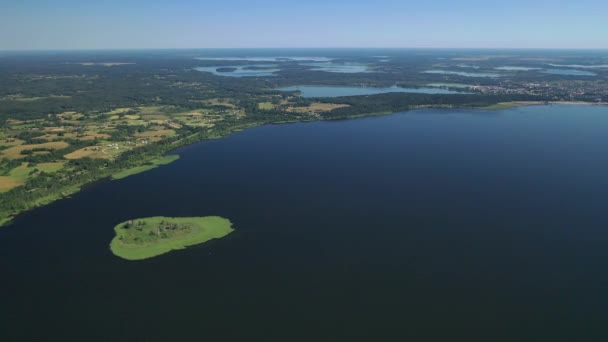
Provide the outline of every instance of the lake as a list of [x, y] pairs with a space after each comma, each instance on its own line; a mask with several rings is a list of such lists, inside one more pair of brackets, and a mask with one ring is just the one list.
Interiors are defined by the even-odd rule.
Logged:
[[490, 78], [500, 77], [501, 75], [496, 73], [476, 72], [461, 72], [457, 71], [439, 70], [426, 70], [428, 71], [423, 71], [423, 73], [435, 74], [452, 75], [457, 75], [467, 77], [492, 77]]
[[543, 73], [559, 75], [582, 76], [596, 76], [597, 74], [593, 72], [571, 69], [549, 69], [545, 71]]
[[562, 64], [556, 64], [550, 63], [549, 65], [554, 67], [567, 68], [575, 68], [592, 69], [599, 68], [608, 69], [608, 64], [591, 64], [587, 65], [575, 64], [570, 64], [566, 65]]
[[200, 60], [213, 61], [241, 61], [264, 62], [290, 62], [299, 61], [326, 62], [331, 61], [334, 59], [325, 57], [305, 56], [273, 56], [269, 57], [197, 57], [196, 59]]
[[[231, 66], [198, 67], [194, 69], [201, 72], [209, 72], [213, 74], [218, 76], [241, 77], [255, 77], [274, 76], [274, 73], [280, 71], [276, 65], [268, 65], [263, 64], [259, 65], [253, 65]], [[233, 68], [237, 70], [227, 72], [219, 71], [217, 70], [223, 68]], [[247, 69], [251, 67], [258, 68], [256, 69]]]
[[531, 67], [513, 66], [503, 66], [499, 67], [493, 68], [497, 70], [508, 71], [525, 71], [538, 70], [541, 68]]
[[[534, 106], [495, 111], [471, 110], [426, 110], [360, 119], [262, 126], [178, 149], [179, 161], [123, 180], [97, 182], [76, 195], [21, 215], [12, 226], [0, 229], [1, 341], [63, 340], [206, 341], [464, 341], [478, 337], [493, 341], [603, 341], [608, 313], [608, 216], [605, 209], [608, 192], [608, 108], [595, 106]], [[232, 220], [237, 231], [225, 238], [137, 263], [116, 258], [108, 249], [114, 225], [127, 219], [157, 215], [174, 216], [220, 215]]]
[[317, 63], [301, 63], [301, 65], [312, 67], [311, 70], [316, 71], [321, 71], [337, 73], [359, 73], [368, 72], [368, 66], [363, 64], [355, 63], [342, 63], [322, 62]]
[[278, 88], [274, 90], [287, 91], [300, 91], [302, 97], [310, 98], [315, 97], [332, 97], [351, 96], [370, 95], [395, 92], [414, 93], [437, 94], [458, 94], [463, 92], [439, 88], [424, 87], [420, 88], [404, 88], [396, 86], [388, 87], [373, 87], [333, 86], [293, 86], [289, 87]]

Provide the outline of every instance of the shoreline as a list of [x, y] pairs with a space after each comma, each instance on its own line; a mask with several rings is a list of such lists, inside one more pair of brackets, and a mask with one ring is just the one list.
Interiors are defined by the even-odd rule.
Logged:
[[[65, 198], [69, 198], [72, 195], [81, 191], [83, 187], [87, 186], [106, 179], [113, 180], [124, 178], [133, 174], [142, 173], [169, 163], [165, 163], [151, 167], [146, 167], [147, 164], [159, 159], [166, 158], [171, 155], [180, 148], [209, 140], [221, 139], [233, 133], [243, 131], [250, 128], [266, 125], [277, 125], [293, 123], [321, 121], [344, 120], [376, 116], [381, 116], [422, 109], [454, 109], [461, 108], [477, 110], [501, 110], [525, 106], [540, 105], [576, 105], [599, 106], [608, 106], [608, 102], [602, 102], [596, 103], [577, 101], [514, 101], [512, 102], [502, 102], [486, 107], [477, 107], [446, 105], [420, 105], [399, 111], [389, 112], [374, 112], [352, 115], [341, 117], [306, 119], [299, 119], [251, 123], [246, 123], [227, 128], [226, 132], [216, 133], [212, 133], [204, 137], [198, 134], [183, 137], [183, 138], [172, 143], [173, 146], [155, 155], [151, 156], [138, 165], [118, 170], [110, 171], [103, 176], [88, 182], [80, 183], [76, 183], [66, 188], [60, 194], [43, 197], [33, 200], [27, 208], [17, 212], [0, 214], [0, 228], [9, 226], [11, 222], [22, 214]], [[124, 174], [124, 177], [113, 178], [119, 174]], [[129, 173], [129, 171], [137, 169], [138, 172]], [[180, 159], [178, 157], [170, 162]]]
[[595, 102], [573, 101], [515, 101], [511, 102], [500, 102], [490, 106], [484, 107], [479, 108], [484, 109], [496, 110], [512, 108], [524, 106], [541, 105], [574, 105], [597, 106], [608, 106], [608, 102]]

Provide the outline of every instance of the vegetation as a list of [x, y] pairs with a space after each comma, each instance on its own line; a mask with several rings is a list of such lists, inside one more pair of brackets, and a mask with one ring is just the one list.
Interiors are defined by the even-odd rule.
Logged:
[[[214, 139], [244, 128], [271, 123], [349, 118], [365, 115], [389, 113], [427, 107], [470, 107], [495, 109], [532, 102], [559, 101], [595, 101], [608, 98], [608, 69], [596, 68], [597, 77], [553, 75], [541, 72], [545, 65], [530, 56], [507, 57], [490, 53], [482, 58], [463, 52], [451, 52], [440, 59], [423, 54], [390, 52], [391, 56], [380, 62], [375, 58], [352, 52], [348, 57], [329, 51], [334, 64], [359, 63], [367, 66], [368, 73], [345, 73], [317, 71], [313, 66], [284, 59], [270, 62], [224, 61], [201, 61], [193, 54], [166, 51], [153, 54], [117, 52], [99, 55], [82, 52], [3, 55], [0, 64], [0, 222], [8, 222], [14, 215], [73, 193], [85, 184], [107, 177], [118, 179], [162, 165], [170, 161], [164, 155], [181, 146], [205, 139]], [[434, 83], [445, 87], [464, 87], [470, 94], [441, 95], [397, 93], [331, 98], [301, 98], [297, 92], [274, 91], [278, 86], [307, 85], [348, 85], [424, 87]], [[430, 74], [423, 71], [431, 69], [461, 70], [464, 62], [476, 64], [475, 72], [498, 73], [494, 68], [505, 65], [539, 67], [529, 72], [501, 71], [502, 77], [467, 77], [455, 74]], [[248, 70], [280, 69], [273, 77], [229, 77], [229, 72], [236, 66]], [[584, 56], [555, 55], [551, 58], [562, 64], [598, 63], [602, 57], [590, 53]], [[194, 70], [205, 65], [227, 71], [225, 76]]]
[[162, 165], [166, 165], [179, 159], [179, 155], [170, 155], [155, 159], [150, 161], [143, 165], [121, 171], [117, 173], [112, 176], [113, 179], [120, 179], [156, 168]]
[[140, 260], [155, 257], [176, 250], [183, 249], [189, 246], [203, 243], [213, 239], [221, 238], [233, 232], [232, 224], [229, 220], [216, 216], [207, 217], [185, 217], [181, 218], [159, 217], [154, 217], [130, 220], [119, 224], [114, 228], [116, 235], [110, 244], [111, 251], [117, 256], [127, 260]]
[[483, 108], [483, 109], [494, 110], [500, 110], [512, 108], [516, 107], [529, 105], [542, 104], [542, 102], [536, 102], [532, 101], [528, 102], [522, 102], [524, 101], [520, 102], [502, 102], [491, 105], [484, 107]]

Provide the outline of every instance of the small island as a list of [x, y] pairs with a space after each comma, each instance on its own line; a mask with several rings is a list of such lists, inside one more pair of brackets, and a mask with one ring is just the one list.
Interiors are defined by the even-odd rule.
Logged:
[[160, 217], [134, 219], [121, 223], [114, 227], [116, 235], [110, 244], [111, 251], [117, 256], [127, 260], [143, 260], [164, 254], [173, 250], [184, 249], [185, 247], [203, 243], [213, 239], [221, 238], [233, 232], [232, 224], [229, 220], [218, 216], [198, 217], [184, 217], [176, 218]]
[[231, 67], [221, 67], [216, 69], [217, 72], [226, 73], [234, 72], [238, 70], [237, 68]]

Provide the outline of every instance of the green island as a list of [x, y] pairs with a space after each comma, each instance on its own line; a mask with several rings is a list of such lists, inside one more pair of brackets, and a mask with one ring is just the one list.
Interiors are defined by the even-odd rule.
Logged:
[[199, 244], [226, 236], [233, 231], [232, 224], [229, 220], [218, 216], [196, 217], [180, 217], [176, 218], [159, 216], [154, 217], [135, 219], [123, 222], [114, 227], [116, 235], [110, 243], [110, 249], [116, 256], [128, 260], [141, 260], [151, 258], [190, 246]]

